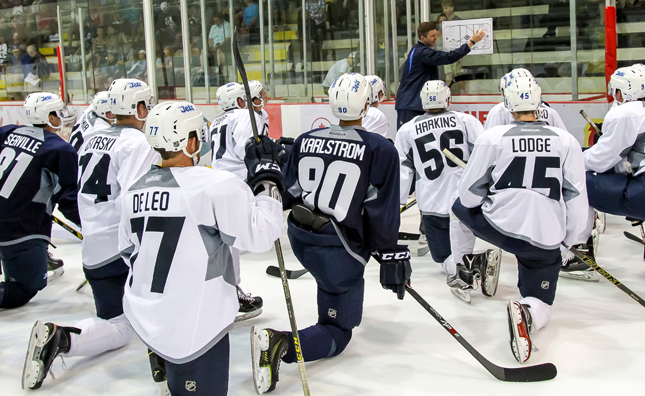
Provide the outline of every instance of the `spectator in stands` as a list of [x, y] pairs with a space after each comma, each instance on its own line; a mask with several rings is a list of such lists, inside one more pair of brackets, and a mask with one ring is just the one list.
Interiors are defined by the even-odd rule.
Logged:
[[124, 31], [124, 33], [129, 34], [135, 35], [139, 27], [142, 22], [141, 10], [138, 4], [133, 4], [132, 0], [123, 0], [123, 5], [124, 9], [123, 14], [124, 20], [130, 24], [131, 32]]
[[547, 38], [556, 36], [556, 28], [559, 26], [568, 26], [570, 22], [570, 8], [568, 0], [549, 0], [549, 13], [543, 16], [540, 22], [542, 26], [546, 26], [547, 30], [543, 37]]
[[255, 3], [254, 0], [245, 0], [246, 7], [244, 8], [242, 29], [242, 33], [247, 35], [246, 40], [251, 44], [255, 44], [259, 42], [258, 26], [259, 20], [259, 9], [258, 4]]
[[157, 76], [161, 76], [157, 78], [159, 85], [166, 86], [174, 86], [175, 84], [174, 78], [173, 51], [172, 47], [169, 45], [165, 45], [161, 57], [157, 58], [156, 62]]
[[326, 22], [327, 16], [325, 0], [306, 0], [305, 5], [306, 10], [309, 12], [311, 19], [314, 25], [313, 27], [314, 35], [314, 44], [312, 50], [312, 57], [313, 61], [324, 61], [322, 49], [322, 45], [326, 35]]
[[175, 7], [169, 7], [168, 3], [164, 1], [160, 6], [160, 12], [157, 13], [155, 23], [155, 27], [157, 30], [155, 34], [156, 42], [157, 46], [161, 48], [165, 45], [172, 45], [176, 47], [181, 46], [181, 30], [180, 13]]
[[434, 50], [437, 38], [436, 22], [423, 22], [417, 27], [418, 42], [411, 50], [408, 57], [402, 66], [402, 75], [396, 97], [395, 109], [397, 110], [397, 130], [404, 124], [416, 116], [424, 114], [420, 96], [421, 89], [427, 80], [438, 80], [438, 66], [454, 63], [469, 53], [471, 48], [485, 36], [484, 30], [477, 30], [469, 41], [454, 51], [446, 52]]
[[221, 66], [226, 65], [226, 55], [230, 53], [230, 24], [226, 21], [225, 21], [220, 13], [217, 12], [213, 14], [213, 21], [214, 23], [210, 29], [208, 39], [209, 53], [211, 60], [213, 66], [215, 64]]
[[92, 52], [101, 56], [101, 57], [105, 57], [108, 47], [108, 40], [105, 27], [99, 26], [96, 30], [97, 35], [94, 39], [92, 43]]
[[[291, 78], [295, 77], [296, 67], [296, 63], [302, 62], [303, 33], [303, 23], [302, 18], [298, 18], [297, 21], [298, 28], [297, 29], [297, 40], [291, 42], [288, 49], [288, 58], [292, 65], [289, 71]], [[312, 38], [313, 24], [311, 20], [309, 12], [305, 11], [305, 17], [307, 29], [305, 34], [308, 47], [310, 49], [314, 42]], [[304, 69], [304, 64], [301, 63], [300, 71]], [[298, 11], [298, 15], [300, 15], [300, 8]]]
[[26, 26], [25, 17], [21, 14], [16, 14], [11, 17], [12, 37], [15, 44], [19, 43], [28, 37]]
[[120, 52], [123, 50], [123, 46], [125, 42], [123, 35], [120, 30], [120, 26], [115, 24], [110, 24], [107, 29], [107, 47], [108, 51], [116, 51]]
[[46, 59], [37, 49], [35, 45], [29, 45], [27, 48], [27, 53], [22, 57], [21, 62], [23, 66], [23, 74], [26, 78], [29, 73], [40, 78], [48, 77], [50, 73], [50, 68], [48, 63]]
[[139, 79], [145, 81], [147, 69], [146, 54], [145, 50], [139, 50], [139, 60], [133, 63], [130, 69], [126, 73], [126, 78], [134, 78]]
[[329, 70], [325, 78], [322, 83], [323, 89], [325, 94], [327, 95], [330, 87], [337, 78], [344, 74], [352, 71], [352, 69], [357, 63], [358, 58], [357, 57], [356, 52], [351, 52], [346, 59], [343, 59], [335, 63]]
[[288, 24], [287, 13], [289, 6], [287, 0], [269, 0], [272, 1], [273, 15], [274, 31], [280, 30], [280, 25], [282, 25], [282, 30], [289, 30]]
[[443, 13], [448, 21], [457, 20], [461, 20], [461, 18], [456, 15], [454, 11], [454, 2], [451, 0], [444, 0], [443, 2], [442, 0], [442, 5]]

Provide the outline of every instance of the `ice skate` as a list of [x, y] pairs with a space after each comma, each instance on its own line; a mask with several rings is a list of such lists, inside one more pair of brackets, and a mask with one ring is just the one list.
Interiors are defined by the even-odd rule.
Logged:
[[269, 392], [274, 390], [279, 379], [279, 369], [282, 357], [287, 353], [289, 346], [288, 336], [284, 333], [279, 332], [271, 329], [264, 329], [254, 326], [251, 329], [251, 342], [252, 362], [253, 378], [255, 390], [258, 395]]
[[55, 358], [64, 353], [69, 352], [70, 347], [71, 333], [80, 334], [80, 330], [72, 327], [61, 327], [51, 323], [44, 323], [37, 321], [32, 330], [23, 369], [22, 380], [22, 388], [37, 389], [41, 387], [42, 383], [50, 369]]
[[452, 293], [460, 299], [468, 304], [471, 304], [471, 293], [474, 287], [474, 276], [473, 271], [462, 264], [457, 264], [457, 271], [455, 275], [449, 275], [446, 281]]
[[259, 316], [262, 312], [263, 301], [261, 297], [257, 296], [253, 296], [249, 293], [245, 293], [238, 285], [237, 290], [239, 305], [239, 309], [238, 314], [235, 319], [235, 322], [238, 322], [250, 319]]
[[470, 259], [471, 267], [475, 275], [475, 282], [481, 283], [482, 294], [486, 296], [491, 297], [496, 294], [499, 278], [501, 263], [502, 253], [501, 249], [488, 249], [486, 252], [478, 254], [466, 255], [464, 257], [464, 262]]
[[530, 358], [533, 347], [530, 336], [532, 324], [532, 320], [531, 315], [528, 309], [528, 305], [523, 305], [516, 301], [509, 301], [507, 308], [508, 319], [510, 340], [510, 346], [513, 354], [516, 359], [521, 365]]
[[48, 281], [50, 282], [58, 278], [64, 274], [64, 269], [63, 267], [64, 263], [62, 259], [57, 259], [53, 257], [52, 253], [48, 251], [47, 254], [47, 267]]
[[[562, 259], [562, 264], [559, 276], [563, 278], [577, 280], [592, 282], [598, 282], [599, 278], [595, 270], [594, 270], [581, 260], [576, 257], [572, 252], [568, 252]], [[595, 258], [593, 246], [593, 237], [590, 237], [586, 244], [577, 245], [576, 248], [583, 254], [595, 261]]]

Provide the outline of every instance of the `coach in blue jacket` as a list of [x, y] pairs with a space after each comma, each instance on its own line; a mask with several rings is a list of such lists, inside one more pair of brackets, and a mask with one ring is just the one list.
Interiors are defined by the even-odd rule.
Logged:
[[471, 48], [484, 37], [485, 33], [481, 30], [476, 31], [467, 43], [455, 50], [449, 52], [437, 51], [433, 49], [437, 39], [437, 30], [434, 22], [422, 22], [417, 29], [419, 41], [410, 51], [407, 59], [402, 66], [403, 71], [396, 97], [395, 109], [397, 110], [397, 130], [405, 123], [418, 115], [424, 114], [420, 97], [420, 93], [425, 82], [432, 80], [438, 80], [438, 66], [454, 63], [469, 53]]

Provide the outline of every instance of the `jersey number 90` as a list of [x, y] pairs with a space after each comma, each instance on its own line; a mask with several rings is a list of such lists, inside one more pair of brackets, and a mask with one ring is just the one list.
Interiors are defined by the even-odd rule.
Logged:
[[[350, 162], [339, 160], [334, 161], [325, 168], [324, 159], [317, 157], [303, 157], [299, 162], [298, 173], [300, 185], [303, 191], [302, 198], [310, 207], [316, 207], [324, 213], [333, 216], [340, 222], [345, 219], [355, 193], [355, 189], [361, 174], [360, 166]], [[315, 201], [317, 196], [317, 205]]]

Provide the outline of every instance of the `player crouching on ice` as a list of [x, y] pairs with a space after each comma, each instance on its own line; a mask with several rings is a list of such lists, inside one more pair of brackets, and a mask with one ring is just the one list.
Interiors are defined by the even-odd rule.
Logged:
[[[397, 245], [399, 223], [399, 174], [398, 155], [393, 145], [385, 138], [362, 128], [361, 124], [369, 105], [370, 86], [361, 74], [349, 73], [341, 76], [330, 86], [329, 95], [332, 114], [340, 120], [340, 124], [307, 132], [296, 139], [285, 169], [286, 190], [284, 196], [286, 208], [292, 208], [288, 221], [288, 234], [295, 256], [316, 280], [318, 288], [318, 323], [299, 332], [302, 353], [305, 361], [313, 361], [338, 355], [347, 347], [352, 335], [352, 329], [361, 323], [364, 291], [364, 270], [372, 252], [380, 265], [380, 281], [384, 288], [394, 291], [402, 299], [411, 274], [408, 248]], [[255, 389], [258, 394], [273, 391], [277, 384], [280, 361], [296, 363], [296, 351], [291, 333], [254, 327], [251, 332], [251, 344]]]
[[279, 189], [282, 185], [282, 173], [274, 171], [277, 155], [274, 144], [265, 144], [266, 137], [262, 137], [262, 144], [248, 143], [245, 151], [250, 174], [247, 183], [229, 172], [197, 166], [204, 131], [203, 114], [188, 102], [173, 102], [156, 105], [148, 116], [145, 133], [149, 143], [162, 156], [162, 166], [155, 166], [130, 187], [123, 199], [119, 247], [131, 267], [124, 297], [124, 311], [137, 334], [164, 362], [169, 389], [172, 395], [226, 395], [228, 388], [229, 358], [229, 332], [239, 308], [236, 287], [236, 277], [229, 246], [254, 252], [268, 251], [283, 231], [283, 217]]
[[[644, 151], [645, 117], [645, 70], [638, 65], [617, 69], [610, 78], [609, 91], [619, 105], [612, 107], [605, 117], [603, 125], [603, 133], [596, 144], [584, 152], [584, 161], [589, 204], [592, 208], [605, 213], [628, 217], [632, 220], [645, 221], [645, 155]], [[598, 277], [593, 269], [571, 254], [563, 259], [561, 277], [597, 281]], [[595, 260], [592, 238], [593, 211], [590, 209], [586, 231], [581, 239], [588, 242], [577, 248]]]
[[[518, 301], [509, 301], [507, 308], [511, 349], [518, 362], [523, 363], [530, 359], [532, 347], [531, 334], [544, 326], [549, 320], [561, 263], [561, 243], [570, 247], [585, 228], [588, 208], [586, 194], [584, 166], [580, 145], [570, 133], [536, 120], [536, 112], [541, 102], [541, 89], [532, 77], [514, 79], [504, 90], [505, 103], [516, 120], [509, 125], [497, 126], [486, 131], [476, 141], [467, 166], [458, 185], [458, 196], [452, 207], [454, 215], [478, 237], [516, 256], [519, 266], [519, 288], [522, 298]], [[470, 281], [466, 278], [461, 278], [466, 284]]]
[[[456, 280], [457, 264], [462, 272], [466, 270], [463, 263], [467, 263], [470, 276], [482, 281], [484, 295], [493, 296], [496, 291], [501, 255], [501, 249], [490, 249], [483, 253], [472, 255], [476, 236], [457, 219], [450, 216], [451, 196], [457, 191], [457, 184], [463, 172], [457, 164], [446, 158], [442, 150], [447, 148], [461, 159], [467, 162], [475, 141], [484, 131], [480, 122], [474, 116], [449, 110], [451, 103], [451, 91], [444, 81], [426, 81], [420, 93], [422, 105], [427, 114], [416, 117], [401, 127], [397, 133], [395, 145], [399, 154], [401, 178], [401, 203], [406, 203], [412, 183], [416, 183], [415, 189], [429, 248], [434, 262], [441, 264], [448, 277], [448, 283]], [[464, 299], [470, 303], [470, 288], [463, 292]], [[471, 289], [473, 285], [472, 279], [468, 284]]]

